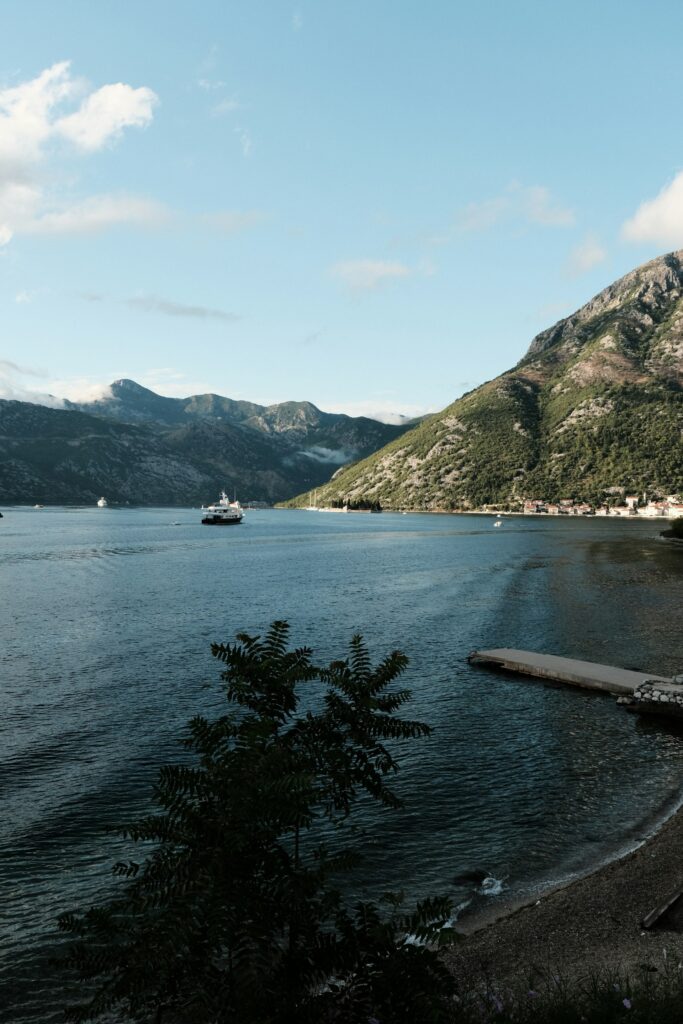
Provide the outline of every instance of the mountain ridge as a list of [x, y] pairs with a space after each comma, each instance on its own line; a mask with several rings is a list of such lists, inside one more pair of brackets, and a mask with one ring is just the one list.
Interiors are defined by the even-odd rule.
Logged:
[[290, 402], [268, 407], [209, 394], [180, 399], [164, 397], [124, 377], [111, 385], [111, 396], [86, 403], [67, 402], [64, 409], [0, 399], [0, 500], [4, 503], [91, 503], [103, 493], [112, 503], [188, 505], [213, 500], [220, 489], [227, 487], [245, 500], [275, 502], [325, 483], [336, 467], [366, 455], [407, 430], [407, 425], [384, 424], [367, 418], [324, 413], [308, 402]]
[[[321, 503], [374, 499], [386, 506], [432, 510], [468, 510], [492, 504], [519, 508], [525, 498], [538, 497], [550, 500], [573, 497], [597, 502], [611, 486], [661, 493], [683, 490], [683, 249], [655, 259], [629, 272], [570, 315], [536, 336], [516, 366], [461, 397], [376, 453], [336, 473], [318, 495]], [[304, 504], [302, 494], [290, 504]]]

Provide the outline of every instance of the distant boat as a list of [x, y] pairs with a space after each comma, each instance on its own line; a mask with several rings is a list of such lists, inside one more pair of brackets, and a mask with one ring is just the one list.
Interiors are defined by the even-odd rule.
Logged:
[[97, 503], [97, 507], [98, 507], [102, 508], [107, 507], [108, 503], [105, 497], [104, 498], [103, 496], [98, 499]]
[[42, 509], [45, 507], [41, 504], [36, 504], [32, 507], [35, 509]]
[[[313, 511], [317, 511], [320, 509], [317, 505], [317, 489], [311, 493], [313, 493], [313, 498], [312, 503], [306, 506], [304, 510]], [[310, 499], [310, 493], [309, 495], [309, 501]]]
[[494, 527], [501, 527], [502, 525], [502, 520], [499, 519], [494, 522]]
[[241, 504], [236, 500], [231, 503], [226, 493], [223, 490], [218, 501], [203, 508], [205, 514], [200, 522], [205, 525], [229, 525], [241, 523], [244, 513]]

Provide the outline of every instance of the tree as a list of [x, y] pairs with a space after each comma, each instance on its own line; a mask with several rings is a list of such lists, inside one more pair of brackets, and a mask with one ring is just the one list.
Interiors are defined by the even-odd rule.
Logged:
[[[350, 906], [338, 885], [358, 858], [340, 840], [357, 798], [364, 794], [391, 810], [401, 804], [385, 780], [399, 768], [387, 742], [427, 736], [430, 727], [398, 716], [411, 692], [388, 689], [408, 664], [405, 655], [396, 650], [373, 668], [361, 636], [352, 638], [349, 658], [315, 669], [308, 649], [287, 649], [288, 624], [275, 621], [263, 639], [241, 634], [234, 645], [212, 645], [212, 653], [225, 666], [222, 677], [229, 710], [214, 720], [193, 717], [184, 741], [191, 763], [161, 768], [154, 796], [159, 811], [124, 828], [123, 835], [146, 849], [145, 861], [116, 864], [124, 891], [103, 907], [61, 916], [60, 927], [74, 937], [63, 964], [91, 992], [87, 1000], [67, 1009], [67, 1020], [96, 1020], [111, 1011], [135, 1021], [169, 1024], [306, 1024], [367, 1022], [373, 1015], [384, 1024], [449, 1020], [453, 984], [436, 951], [423, 943], [449, 941], [450, 906], [444, 898], [425, 901], [411, 914], [401, 914], [401, 896], [388, 895], [383, 901], [388, 911], [373, 902]], [[339, 838], [325, 845], [321, 830]], [[308, 692], [307, 709], [301, 709], [301, 691]]]

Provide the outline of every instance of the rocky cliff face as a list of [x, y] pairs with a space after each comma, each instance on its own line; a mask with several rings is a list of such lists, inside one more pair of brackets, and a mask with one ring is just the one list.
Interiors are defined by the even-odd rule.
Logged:
[[606, 490], [614, 486], [657, 494], [683, 490], [683, 251], [660, 257], [622, 277], [571, 316], [535, 337], [518, 366], [465, 396], [369, 458], [337, 473], [319, 496], [319, 501], [371, 498], [393, 507], [436, 509], [474, 508], [493, 503], [516, 505], [525, 497], [602, 499]]

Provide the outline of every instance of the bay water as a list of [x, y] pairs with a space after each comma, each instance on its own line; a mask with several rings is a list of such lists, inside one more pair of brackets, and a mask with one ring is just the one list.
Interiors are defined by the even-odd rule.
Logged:
[[[594, 865], [645, 836], [682, 798], [683, 738], [673, 729], [628, 715], [610, 697], [560, 689], [470, 666], [465, 658], [471, 649], [507, 646], [558, 654], [668, 675], [683, 671], [680, 610], [683, 605], [683, 554], [659, 539], [663, 523], [596, 519], [507, 517], [499, 530], [490, 516], [338, 513], [249, 509], [243, 523], [227, 530], [202, 527], [199, 510], [12, 508], [0, 523], [0, 1018], [18, 1024], [44, 1024], [61, 1018], [62, 984], [45, 960], [59, 949], [56, 916], [106, 898], [116, 884], [110, 870], [123, 848], [114, 827], [147, 810], [158, 767], [185, 757], [177, 743], [190, 716], [223, 710], [219, 666], [210, 655], [211, 641], [232, 641], [237, 632], [262, 633], [275, 618], [290, 621], [292, 644], [311, 646], [319, 664], [345, 655], [352, 634], [362, 632], [375, 662], [396, 647], [411, 658], [404, 680], [414, 693], [405, 714], [433, 725], [432, 737], [402, 745], [396, 788], [406, 804], [400, 813], [363, 807], [358, 838], [365, 864], [353, 882], [360, 895], [400, 889], [410, 898], [447, 893], [466, 917], [504, 900], [527, 898]], [[490, 876], [484, 887], [454, 879], [474, 870]]]

